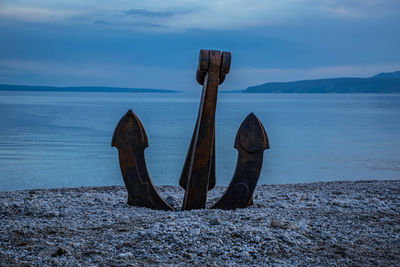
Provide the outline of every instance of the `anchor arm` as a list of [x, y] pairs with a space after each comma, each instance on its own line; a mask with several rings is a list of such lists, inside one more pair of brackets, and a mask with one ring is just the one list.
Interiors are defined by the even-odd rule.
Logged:
[[142, 124], [138, 117], [130, 109], [121, 119], [117, 125], [112, 140], [112, 146], [116, 147], [118, 150], [120, 166], [124, 182], [128, 192], [128, 204], [130, 205], [155, 209], [166, 210], [173, 210], [173, 208], [162, 199], [152, 183], [148, 173], [144, 155], [144, 151], [148, 146], [148, 141], [146, 133]]
[[261, 171], [263, 160], [263, 153], [265, 149], [269, 149], [269, 143], [267, 134], [263, 126], [256, 116], [251, 112], [242, 123], [237, 133], [234, 147], [239, 151], [236, 168], [231, 182], [223, 196], [211, 207], [215, 209], [229, 209], [244, 208], [252, 204], [253, 200], [253, 194]]

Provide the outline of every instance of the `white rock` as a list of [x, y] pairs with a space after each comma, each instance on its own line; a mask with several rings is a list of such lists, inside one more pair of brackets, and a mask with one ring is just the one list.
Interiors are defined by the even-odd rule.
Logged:
[[133, 257], [133, 253], [131, 252], [123, 252], [125, 253], [121, 253], [117, 255], [122, 258], [126, 258]]

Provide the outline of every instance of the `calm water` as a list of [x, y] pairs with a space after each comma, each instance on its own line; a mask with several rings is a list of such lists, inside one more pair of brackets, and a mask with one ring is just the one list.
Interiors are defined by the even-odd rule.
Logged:
[[[96, 93], [24, 92], [0, 92], [0, 191], [34, 188], [89, 186], [102, 185], [123, 185], [116, 150], [110, 146], [113, 130], [120, 117], [131, 107], [142, 121], [147, 132], [150, 145], [146, 152], [146, 157], [150, 174], [156, 185], [177, 185], [196, 119], [200, 95], [200, 91], [194, 94], [152, 94]], [[233, 174], [237, 154], [233, 146], [235, 134], [241, 122], [250, 112], [254, 112], [264, 124], [269, 136], [271, 149], [265, 151], [264, 164], [259, 183], [291, 183], [320, 181], [374, 179], [400, 179], [400, 95], [318, 95], [260, 94], [220, 94], [217, 109], [216, 126], [217, 184], [227, 186]]]

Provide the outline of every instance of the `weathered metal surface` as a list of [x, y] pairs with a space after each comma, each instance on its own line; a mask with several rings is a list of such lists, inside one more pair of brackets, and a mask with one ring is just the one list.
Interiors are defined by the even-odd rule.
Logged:
[[[179, 184], [182, 188], [186, 190], [189, 171], [190, 166], [191, 168], [191, 163], [193, 152], [194, 143], [196, 139], [196, 134], [198, 131], [198, 125], [199, 127], [198, 120], [197, 120], [196, 124], [187, 155], [185, 161], [181, 175], [179, 182]], [[208, 191], [214, 188], [216, 183], [215, 164], [215, 132], [214, 130], [213, 139], [213, 143], [211, 163], [211, 167], [209, 175], [208, 184]]]
[[[212, 50], [201, 50], [195, 79], [203, 86], [197, 120], [179, 182], [180, 186], [185, 189], [182, 210], [187, 210], [205, 208], [208, 191], [215, 187], [216, 182], [215, 167], [215, 115], [218, 91], [218, 87], [225, 79], [227, 73], [229, 73], [231, 62], [231, 53]], [[121, 171], [128, 194], [128, 204], [136, 206], [165, 210], [173, 210], [173, 208], [162, 199], [152, 183], [147, 170], [143, 151], [148, 147], [148, 141], [146, 133], [140, 120], [130, 109], [121, 119], [115, 129], [111, 145], [118, 149]], [[235, 172], [229, 186], [223, 195], [212, 208], [223, 209], [229, 209], [244, 208], [253, 204], [253, 195], [262, 166], [264, 149], [269, 149], [269, 142], [267, 134], [262, 124], [255, 115], [251, 112], [242, 123], [237, 133], [234, 146], [238, 151], [238, 158]]]
[[199, 62], [196, 77], [197, 81], [203, 86], [197, 121], [182, 172], [179, 183], [185, 190], [185, 192], [182, 210], [198, 209], [205, 208], [207, 192], [215, 186], [215, 115], [218, 91], [218, 86], [225, 79], [225, 75], [229, 72], [231, 57], [230, 52], [223, 52], [212, 50], [200, 50]]
[[148, 141], [146, 133], [142, 124], [138, 117], [130, 109], [119, 121], [115, 129], [112, 140], [112, 146], [118, 149], [120, 167], [124, 182], [128, 192], [128, 204], [135, 206], [163, 210], [173, 210], [173, 208], [162, 199], [152, 183], [148, 173], [143, 151], [148, 147]]
[[265, 149], [269, 149], [269, 142], [267, 134], [262, 124], [255, 115], [251, 112], [242, 123], [237, 133], [234, 146], [239, 151], [235, 173], [229, 186], [223, 196], [214, 204], [212, 208], [221, 209], [229, 209], [244, 208], [253, 204], [253, 193], [257, 183], [262, 166], [263, 158], [263, 153]]

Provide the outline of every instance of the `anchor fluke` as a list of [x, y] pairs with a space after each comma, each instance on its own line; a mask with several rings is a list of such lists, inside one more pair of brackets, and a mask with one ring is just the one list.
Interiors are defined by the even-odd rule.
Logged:
[[242, 123], [236, 135], [234, 147], [239, 150], [242, 149], [252, 153], [263, 151], [270, 148], [269, 146], [269, 142], [267, 134], [262, 124], [259, 120], [254, 113], [250, 113], [245, 119]]
[[263, 159], [263, 153], [265, 149], [269, 149], [269, 142], [267, 134], [262, 124], [255, 115], [251, 112], [242, 123], [237, 133], [234, 146], [239, 152], [235, 173], [229, 186], [223, 196], [214, 204], [212, 208], [221, 209], [228, 209], [245, 208], [253, 203], [253, 194], [258, 180], [262, 165]]
[[124, 182], [128, 192], [128, 204], [135, 206], [163, 210], [173, 210], [173, 208], [162, 199], [152, 183], [148, 173], [143, 151], [148, 147], [148, 142], [147, 135], [141, 122], [134, 112], [130, 109], [120, 120], [117, 125], [114, 132], [111, 145], [117, 148], [118, 150], [120, 166]]
[[148, 140], [147, 135], [141, 122], [134, 112], [130, 108], [126, 113], [120, 120], [115, 128], [114, 133], [112, 139], [112, 147], [116, 147], [118, 149], [127, 149], [125, 150], [134, 149], [144, 149], [148, 147]]

